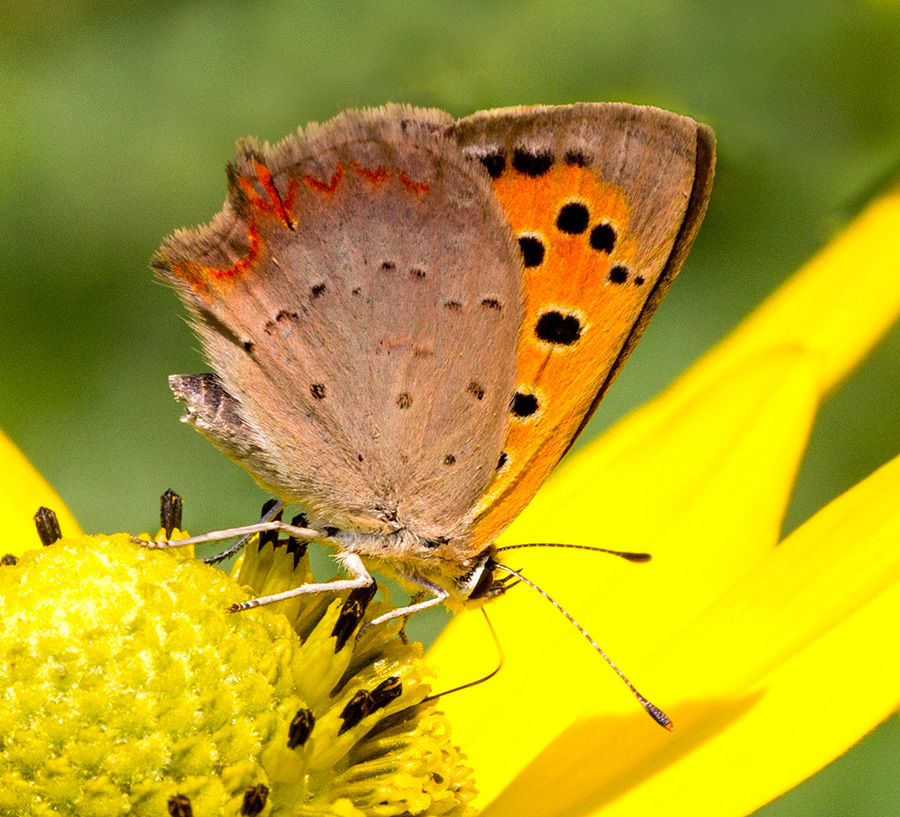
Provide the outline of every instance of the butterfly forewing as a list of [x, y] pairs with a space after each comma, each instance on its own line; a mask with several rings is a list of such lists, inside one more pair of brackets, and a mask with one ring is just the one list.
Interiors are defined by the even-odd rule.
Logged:
[[517, 384], [508, 412], [509, 424], [495, 480], [476, 507], [476, 539], [489, 543], [521, 511], [582, 429], [680, 267], [704, 213], [712, 176], [713, 138], [709, 130], [689, 119], [655, 109], [613, 104], [600, 104], [550, 108], [525, 108], [483, 112], [457, 122], [450, 130], [466, 154], [482, 162], [521, 247], [525, 274], [526, 307], [517, 353]]

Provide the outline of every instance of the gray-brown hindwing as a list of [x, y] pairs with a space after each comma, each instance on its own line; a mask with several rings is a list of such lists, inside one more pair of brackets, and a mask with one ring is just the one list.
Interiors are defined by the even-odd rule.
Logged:
[[204, 434], [241, 463], [267, 488], [306, 507], [335, 526], [382, 533], [404, 526], [424, 537], [462, 534], [465, 519], [493, 475], [504, 439], [508, 404], [515, 385], [515, 349], [523, 307], [521, 258], [505, 217], [493, 195], [487, 173], [440, 132], [451, 120], [439, 112], [394, 108], [344, 114], [321, 128], [312, 127], [272, 148], [244, 142], [232, 169], [226, 208], [208, 227], [174, 234], [154, 261], [158, 272], [177, 287], [190, 310], [222, 390], [216, 404], [228, 422], [217, 423], [214, 412], [193, 420]]

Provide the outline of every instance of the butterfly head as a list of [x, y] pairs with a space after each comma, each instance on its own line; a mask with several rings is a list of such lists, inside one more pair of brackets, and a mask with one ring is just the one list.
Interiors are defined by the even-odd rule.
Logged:
[[402, 527], [388, 533], [361, 532], [358, 528], [336, 531], [330, 540], [338, 546], [340, 560], [341, 552], [357, 554], [382, 573], [397, 578], [412, 589], [426, 590], [442, 598], [451, 609], [476, 608], [504, 593], [509, 586], [510, 575], [495, 576], [499, 563], [495, 560], [496, 549], [493, 544], [478, 550], [471, 547], [471, 540], [466, 534], [423, 537], [413, 532], [409, 527]]
[[504, 574], [498, 578], [495, 574], [498, 564], [494, 557], [494, 547], [490, 546], [476, 557], [470, 570], [457, 580], [455, 590], [457, 595], [462, 601], [464, 608], [476, 608], [493, 599], [505, 593], [509, 587], [510, 575]]

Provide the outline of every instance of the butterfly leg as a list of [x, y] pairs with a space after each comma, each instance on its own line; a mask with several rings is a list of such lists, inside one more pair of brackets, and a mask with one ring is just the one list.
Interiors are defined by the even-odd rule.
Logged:
[[342, 564], [352, 574], [353, 578], [320, 583], [305, 584], [281, 593], [256, 598], [234, 604], [229, 608], [229, 612], [238, 612], [302, 595], [333, 591], [351, 590], [372, 585], [374, 581], [359, 556], [353, 553], [343, 553], [340, 558]]
[[411, 604], [391, 611], [370, 621], [360, 630], [360, 634], [366, 629], [399, 617], [407, 618], [414, 613], [433, 607], [441, 603], [449, 596], [449, 592], [421, 577], [409, 578], [421, 587], [426, 593], [430, 593], [434, 596], [419, 602], [415, 602], [419, 595], [414, 596]]
[[[203, 563], [214, 565], [226, 560], [232, 556], [241, 552], [256, 534], [246, 534], [224, 550], [213, 556], [202, 558]], [[263, 512], [259, 522], [266, 522], [274, 520], [281, 521], [284, 507], [286, 503], [282, 500], [273, 500], [266, 501], [263, 507]], [[296, 519], [291, 522], [295, 524]]]
[[[423, 590], [415, 593], [410, 600], [410, 605], [415, 605], [425, 600], [428, 595], [428, 591]], [[404, 618], [400, 629], [398, 635], [405, 645], [409, 643], [405, 628], [409, 620], [409, 616], [407, 614]]]
[[239, 536], [249, 535], [266, 531], [278, 531], [299, 539], [312, 540], [324, 540], [329, 538], [325, 532], [307, 528], [297, 527], [277, 520], [263, 521], [249, 525], [215, 531], [189, 538], [172, 540], [154, 541], [133, 537], [132, 541], [150, 548], [161, 548], [178, 547], [216, 541]]

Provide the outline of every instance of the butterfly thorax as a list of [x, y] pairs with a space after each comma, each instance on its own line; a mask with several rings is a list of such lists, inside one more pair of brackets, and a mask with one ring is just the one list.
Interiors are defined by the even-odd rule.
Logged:
[[359, 555], [369, 567], [397, 579], [402, 583], [416, 590], [431, 584], [446, 590], [453, 600], [464, 601], [468, 600], [492, 549], [475, 546], [470, 533], [463, 533], [454, 537], [449, 535], [424, 537], [408, 526], [384, 533], [367, 533], [351, 530], [336, 531], [330, 538], [339, 548], [338, 561], [345, 552]]

